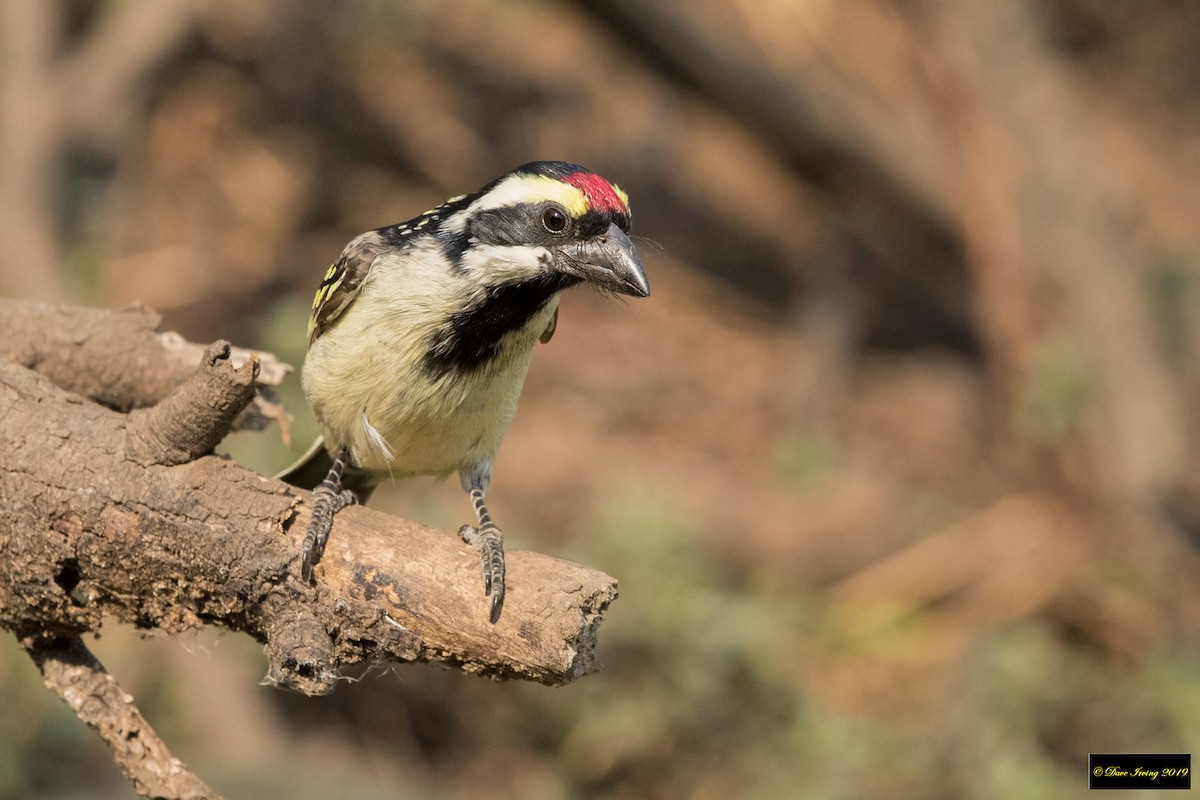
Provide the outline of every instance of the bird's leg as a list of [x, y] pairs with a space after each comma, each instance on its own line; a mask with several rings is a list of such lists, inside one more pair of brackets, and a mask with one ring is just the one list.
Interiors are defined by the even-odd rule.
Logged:
[[342, 475], [348, 459], [348, 452], [344, 448], [337, 455], [328, 473], [320, 485], [312, 492], [312, 512], [303, 545], [301, 563], [301, 578], [306, 581], [311, 579], [312, 569], [320, 560], [331, 531], [334, 515], [344, 507], [358, 502], [357, 496], [350, 490], [342, 488]]
[[490, 621], [494, 625], [500, 617], [505, 595], [505, 564], [502, 533], [492, 520], [485, 502], [483, 488], [474, 487], [469, 491], [478, 520], [478, 526], [465, 525], [460, 530], [460, 534], [464, 540], [479, 551], [484, 579], [485, 594], [491, 597]]

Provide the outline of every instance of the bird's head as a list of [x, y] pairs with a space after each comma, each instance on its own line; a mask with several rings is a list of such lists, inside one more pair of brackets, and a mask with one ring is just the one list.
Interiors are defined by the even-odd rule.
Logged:
[[604, 178], [578, 165], [554, 161], [540, 161], [523, 165], [498, 178], [473, 195], [455, 198], [429, 214], [437, 216], [437, 234], [451, 263], [492, 285], [544, 280], [564, 288], [580, 281], [617, 293], [640, 297], [649, 296], [649, 288], [642, 263], [628, 235], [631, 213], [627, 194]]

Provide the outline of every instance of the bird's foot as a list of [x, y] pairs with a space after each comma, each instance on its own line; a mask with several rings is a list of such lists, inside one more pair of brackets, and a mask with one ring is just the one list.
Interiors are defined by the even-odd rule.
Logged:
[[485, 524], [478, 527], [469, 525], [463, 525], [459, 532], [464, 541], [471, 545], [479, 552], [484, 580], [485, 595], [491, 597], [490, 622], [494, 625], [500, 618], [505, 595], [505, 561], [503, 545], [503, 536], [501, 530], [492, 524]]
[[320, 561], [331, 531], [334, 515], [343, 508], [358, 503], [357, 496], [350, 490], [337, 490], [323, 483], [314, 490], [312, 496], [313, 509], [304, 540], [301, 557], [301, 577], [306, 582], [311, 580], [313, 567]]

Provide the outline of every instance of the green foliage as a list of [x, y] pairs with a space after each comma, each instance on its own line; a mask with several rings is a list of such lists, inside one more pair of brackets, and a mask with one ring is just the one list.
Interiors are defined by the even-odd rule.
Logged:
[[1163, 257], [1154, 264], [1147, 277], [1146, 289], [1163, 350], [1173, 360], [1180, 361], [1190, 352], [1191, 330], [1194, 326], [1197, 313], [1197, 285], [1200, 280], [1194, 268], [1181, 258]]
[[809, 492], [819, 487], [823, 481], [835, 471], [840, 453], [837, 442], [831, 437], [818, 434], [797, 432], [782, 437], [777, 445], [775, 455], [775, 468], [781, 478], [801, 492]]
[[1058, 442], [1078, 428], [1092, 398], [1092, 374], [1086, 353], [1078, 342], [1068, 337], [1049, 339], [1036, 353], [1032, 369], [1018, 399], [1016, 425], [1021, 432], [1035, 440], [1047, 443]]
[[[779, 594], [723, 571], [720, 556], [707, 549], [697, 528], [682, 511], [646, 494], [616, 498], [599, 513], [588, 560], [620, 576], [622, 596], [603, 625], [604, 672], [575, 686], [555, 709], [562, 716], [550, 727], [561, 732], [557, 755], [577, 777], [576, 796], [628, 796], [630, 791], [704, 790], [721, 797], [760, 785], [765, 797], [789, 782], [779, 773], [799, 766], [805, 710], [798, 689], [802, 593]], [[600, 787], [623, 776], [625, 781], [600, 791]]]

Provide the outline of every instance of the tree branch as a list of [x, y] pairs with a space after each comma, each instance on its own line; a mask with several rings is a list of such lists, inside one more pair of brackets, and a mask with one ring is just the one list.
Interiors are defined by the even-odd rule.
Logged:
[[[581, 566], [532, 553], [512, 552], [508, 560], [510, 592], [501, 624], [490, 626], [478, 583], [476, 554], [453, 533], [436, 531], [359, 507], [344, 510], [312, 587], [296, 579], [296, 560], [309, 511], [309, 494], [211, 456], [167, 467], [172, 457], [146, 459], [136, 456], [155, 449], [139, 441], [146, 424], [140, 416], [121, 414], [83, 400], [16, 365], [0, 361], [0, 452], [7, 453], [0, 485], [0, 624], [71, 633], [98, 628], [104, 614], [171, 633], [209, 622], [244, 631], [267, 643], [272, 677], [279, 684], [311, 694], [330, 690], [343, 666], [366, 660], [439, 660], [482, 674], [564, 684], [593, 668], [594, 627], [616, 591], [612, 579]], [[200, 372], [229, 370], [224, 358], [209, 358]], [[240, 393], [245, 383], [225, 376], [214, 381]]]
[[[178, 333], [157, 331], [162, 319], [157, 313], [137, 306], [116, 311], [22, 301], [0, 298], [0, 355], [45, 376], [55, 385], [123, 413], [157, 404], [193, 375], [205, 352], [205, 346], [186, 341]], [[258, 392], [253, 404], [244, 410], [234, 423], [234, 429], [263, 430], [273, 419], [281, 425], [286, 442], [288, 417], [272, 391], [294, 369], [269, 353], [234, 347], [230, 352], [231, 365], [238, 367], [253, 358], [260, 363], [255, 382]]]
[[165, 744], [141, 714], [130, 695], [126, 694], [77, 636], [43, 637], [24, 637], [21, 642], [42, 674], [46, 686], [60, 696], [79, 718], [95, 730], [112, 750], [117, 764], [141, 796], [220, 800], [218, 796], [169, 752]]
[[230, 363], [231, 347], [228, 342], [218, 341], [205, 350], [200, 369], [161, 402], [151, 408], [131, 412], [128, 428], [129, 454], [145, 463], [166, 464], [182, 464], [211, 452], [230, 431], [237, 415], [255, 397], [255, 384], [259, 371], [258, 358], [251, 357], [245, 368], [236, 371]]
[[[312, 585], [299, 579], [297, 563], [312, 496], [204, 452], [226, 431], [233, 416], [252, 394], [259, 361], [253, 358], [233, 369], [228, 344], [211, 345], [195, 373], [155, 408], [125, 414], [86, 400], [18, 364], [0, 359], [0, 613], [0, 626], [17, 632], [51, 681], [48, 653], [66, 652], [72, 665], [88, 668], [77, 679], [92, 681], [101, 669], [77, 642], [80, 633], [98, 629], [105, 616], [171, 633], [209, 624], [247, 633], [266, 645], [269, 682], [310, 695], [331, 691], [346, 666], [366, 661], [440, 661], [477, 674], [562, 685], [595, 669], [596, 626], [617, 592], [614, 579], [583, 566], [530, 552], [508, 553], [508, 591], [503, 618], [492, 626], [480, 586], [477, 554], [453, 532], [433, 530], [358, 506], [343, 510]], [[9, 306], [39, 325], [60, 318], [68, 331], [91, 330], [96, 336], [49, 335], [59, 349], [14, 337], [17, 351], [41, 371], [56, 375], [64, 364], [78, 362], [79, 369], [64, 372], [76, 389], [122, 407], [163, 391], [163, 375], [145, 368], [151, 388], [82, 359], [87, 350], [140, 364], [138, 353], [171, 363], [144, 313]], [[13, 317], [2, 315], [0, 342]], [[89, 387], [81, 372], [102, 379]]]

